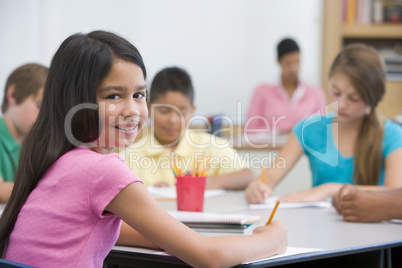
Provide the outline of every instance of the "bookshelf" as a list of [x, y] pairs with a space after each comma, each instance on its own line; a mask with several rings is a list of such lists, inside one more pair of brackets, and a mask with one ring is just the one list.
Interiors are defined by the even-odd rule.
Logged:
[[378, 24], [374, 25], [346, 25], [342, 26], [341, 33], [344, 38], [375, 38], [394, 39], [399, 38], [397, 39], [402, 39], [402, 25], [384, 24]]
[[[324, 24], [323, 30], [322, 79], [323, 88], [327, 89], [328, 81], [328, 74], [332, 62], [344, 45], [357, 42], [369, 44], [377, 48], [388, 46], [394, 46], [398, 43], [402, 45], [402, 23], [361, 24], [357, 23], [344, 23], [342, 17], [342, 6], [345, 1], [335, 0], [324, 0], [323, 20]], [[395, 78], [388, 78], [386, 86], [387, 90], [385, 95], [379, 106], [381, 113], [386, 117], [392, 119], [402, 112], [402, 77], [399, 76]]]

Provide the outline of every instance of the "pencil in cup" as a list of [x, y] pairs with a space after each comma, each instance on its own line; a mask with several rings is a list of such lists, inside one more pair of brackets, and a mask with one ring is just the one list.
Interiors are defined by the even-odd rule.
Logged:
[[191, 169], [186, 172], [180, 172], [182, 171], [178, 168], [176, 163], [174, 161], [173, 172], [176, 177], [177, 176], [181, 176], [200, 177], [206, 177], [208, 169], [209, 169], [209, 163], [211, 159], [209, 155], [204, 163], [204, 155], [200, 155], [202, 156], [199, 159], [198, 156], [195, 162], [194, 160], [194, 167], [192, 172]]
[[268, 220], [265, 225], [269, 225], [272, 221], [278, 207], [280, 203], [280, 201], [277, 201], [272, 212], [271, 213], [271, 214]]

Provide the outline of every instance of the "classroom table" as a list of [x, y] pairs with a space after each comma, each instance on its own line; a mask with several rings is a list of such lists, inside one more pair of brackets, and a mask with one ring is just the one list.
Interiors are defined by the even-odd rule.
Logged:
[[[345, 223], [332, 207], [323, 208], [278, 209], [274, 220], [281, 220], [288, 230], [289, 246], [296, 247], [323, 249], [318, 251], [247, 264], [238, 265], [237, 267], [313, 267], [402, 267], [402, 224], [387, 221], [379, 223]], [[159, 256], [113, 249], [105, 260], [105, 265], [112, 267], [119, 264], [123, 267], [189, 267], [185, 263], [173, 256]], [[263, 225], [271, 213], [271, 209], [251, 210], [245, 201], [243, 191], [230, 191], [223, 195], [209, 198], [204, 201], [204, 212], [224, 213], [259, 214], [261, 218], [258, 224]], [[169, 210], [176, 210], [176, 201], [158, 201], [163, 208]]]

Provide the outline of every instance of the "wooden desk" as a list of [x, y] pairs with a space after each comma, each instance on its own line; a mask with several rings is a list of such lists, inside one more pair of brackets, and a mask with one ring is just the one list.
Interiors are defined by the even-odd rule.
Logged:
[[[329, 208], [278, 209], [274, 220], [281, 220], [288, 230], [289, 246], [296, 247], [316, 248], [323, 249], [323, 251], [301, 254], [250, 264], [236, 266], [239, 267], [273, 267], [279, 265], [283, 267], [355, 267], [392, 267], [402, 267], [402, 224], [387, 222], [372, 224], [342, 222], [341, 218], [332, 207]], [[155, 256], [146, 254], [112, 250], [106, 259], [104, 264], [114, 264], [127, 265], [133, 267], [174, 267], [189, 266], [173, 256]], [[253, 214], [262, 215], [259, 225], [263, 225], [270, 214], [270, 210], [250, 210], [244, 199], [244, 191], [230, 192], [222, 196], [212, 197], [205, 200], [204, 211], [209, 212]], [[162, 207], [168, 210], [176, 210], [176, 201], [159, 201]]]

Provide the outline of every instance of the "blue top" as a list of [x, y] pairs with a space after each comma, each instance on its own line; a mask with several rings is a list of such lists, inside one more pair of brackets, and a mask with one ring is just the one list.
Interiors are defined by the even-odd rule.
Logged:
[[[354, 157], [352, 156], [346, 158], [342, 156], [335, 144], [332, 133], [333, 113], [326, 116], [313, 116], [299, 122], [293, 129], [293, 131], [309, 160], [312, 173], [312, 184], [315, 186], [329, 182], [353, 184]], [[384, 127], [384, 132], [382, 144], [382, 162], [380, 176], [380, 185], [384, 185], [384, 161], [389, 154], [395, 150], [402, 147], [402, 127], [394, 122], [387, 120]]]

